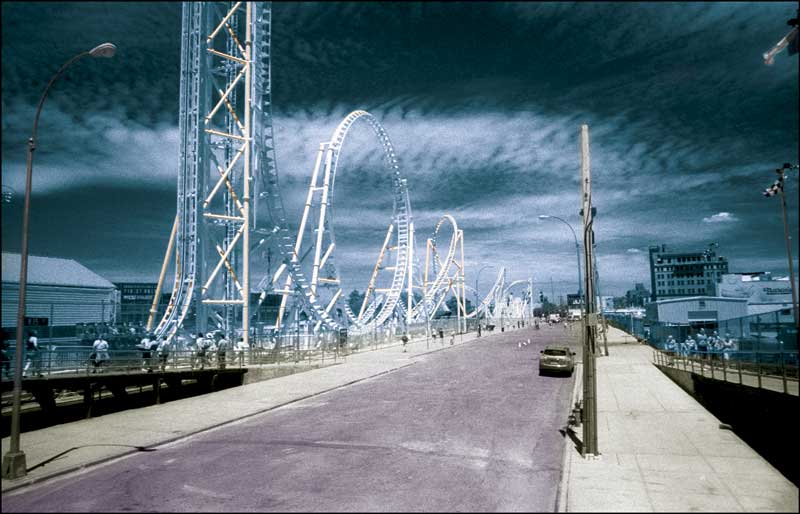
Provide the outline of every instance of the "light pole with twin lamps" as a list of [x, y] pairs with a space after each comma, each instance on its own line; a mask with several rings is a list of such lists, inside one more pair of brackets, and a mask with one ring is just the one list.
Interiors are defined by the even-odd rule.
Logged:
[[32, 175], [33, 152], [36, 148], [36, 137], [39, 118], [43, 104], [53, 84], [71, 64], [83, 57], [90, 56], [96, 58], [102, 57], [107, 58], [113, 57], [117, 47], [111, 43], [103, 43], [90, 50], [76, 55], [65, 63], [61, 67], [49, 81], [39, 101], [33, 125], [32, 134], [28, 141], [27, 165], [23, 212], [20, 263], [19, 297], [16, 332], [15, 367], [11, 424], [11, 429], [9, 451], [3, 456], [2, 469], [2, 478], [12, 479], [24, 476], [27, 472], [25, 455], [20, 446], [20, 412], [22, 377], [22, 355], [25, 348], [24, 333], [24, 322], [28, 251], [28, 232]]

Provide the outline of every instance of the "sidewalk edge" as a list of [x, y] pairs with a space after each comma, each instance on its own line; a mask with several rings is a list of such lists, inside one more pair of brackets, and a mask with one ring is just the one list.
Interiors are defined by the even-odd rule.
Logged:
[[[561, 475], [557, 492], [557, 499], [555, 507], [555, 512], [568, 512], [568, 497], [569, 481], [571, 469], [572, 454], [571, 441], [565, 434], [564, 439], [564, 454], [563, 454]], [[582, 363], [576, 363], [573, 371], [575, 378], [571, 399], [569, 406], [570, 411], [575, 404], [578, 398], [578, 393], [581, 389], [582, 381]]]

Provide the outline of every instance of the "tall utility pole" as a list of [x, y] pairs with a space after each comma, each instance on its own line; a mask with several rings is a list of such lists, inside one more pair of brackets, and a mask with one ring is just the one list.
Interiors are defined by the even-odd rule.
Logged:
[[[788, 169], [799, 167], [793, 166], [789, 163], [785, 163], [782, 168], [775, 169], [778, 174], [781, 185], [779, 191], [781, 202], [784, 231], [784, 235], [787, 252], [789, 271], [790, 288], [792, 295], [792, 309], [796, 333], [796, 337], [800, 330], [800, 322], [798, 319], [798, 302], [795, 279], [793, 261], [791, 250], [791, 238], [788, 226], [785, 197], [783, 185], [786, 176], [785, 173]], [[797, 347], [798, 356], [800, 359], [800, 346]]]
[[591, 180], [588, 125], [583, 124], [581, 128], [581, 172], [582, 194], [583, 236], [585, 282], [586, 314], [583, 319], [583, 454], [584, 458], [592, 457], [598, 455], [596, 390], [595, 353], [595, 340], [597, 320], [595, 301], [593, 247], [593, 211], [591, 203]]
[[[795, 282], [793, 260], [791, 250], [791, 238], [788, 226], [785, 196], [783, 186], [779, 191], [781, 201], [784, 230], [784, 235], [787, 252], [790, 278], [790, 285], [792, 296], [792, 308], [795, 326], [800, 333], [800, 323], [798, 320], [798, 302]], [[785, 170], [790, 169], [791, 165], [784, 164], [784, 168], [775, 170], [780, 173], [782, 183], [785, 179]]]

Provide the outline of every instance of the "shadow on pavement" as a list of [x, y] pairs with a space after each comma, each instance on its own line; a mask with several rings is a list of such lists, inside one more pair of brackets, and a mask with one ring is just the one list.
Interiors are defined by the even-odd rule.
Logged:
[[569, 436], [575, 446], [575, 448], [581, 455], [583, 452], [583, 444], [571, 427], [566, 428], [558, 429], [562, 436]]
[[39, 463], [27, 468], [28, 473], [33, 470], [57, 459], [68, 453], [81, 448], [105, 446], [113, 446], [128, 447], [136, 449], [137, 451], [146, 452], [156, 451], [156, 448], [119, 444], [93, 444], [91, 445], [86, 445], [73, 447]]

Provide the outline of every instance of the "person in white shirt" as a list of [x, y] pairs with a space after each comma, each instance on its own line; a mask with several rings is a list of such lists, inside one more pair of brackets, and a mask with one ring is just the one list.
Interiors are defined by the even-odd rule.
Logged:
[[152, 334], [147, 333], [140, 343], [139, 348], [142, 353], [142, 369], [152, 373], [152, 363], [151, 359], [152, 355], [151, 347], [152, 339], [151, 341]]
[[723, 343], [723, 357], [725, 361], [730, 360], [731, 352], [735, 350], [735, 342], [731, 337], [730, 333], [726, 333]]
[[208, 354], [211, 350], [211, 347], [213, 343], [211, 339], [211, 333], [208, 333], [204, 338], [201, 332], [200, 334], [199, 332], [197, 340], [197, 353], [199, 365], [201, 370], [204, 369], [205, 365], [209, 364]]
[[240, 336], [236, 344], [235, 349], [235, 354], [240, 366], [244, 366], [244, 358], [246, 350], [249, 350], [249, 346], [245, 342], [243, 336]]
[[108, 362], [110, 359], [108, 351], [109, 346], [107, 341], [101, 336], [98, 337], [93, 344], [93, 356], [94, 354], [93, 363], [95, 368], [92, 373], [98, 370], [101, 371], [104, 364]]
[[676, 341], [672, 335], [668, 335], [668, 337], [666, 341], [665, 346], [666, 351], [670, 352], [674, 352], [675, 350]]
[[230, 343], [225, 334], [220, 331], [217, 336], [217, 357], [218, 367], [221, 369], [225, 369], [226, 365], [226, 353], [229, 347], [230, 347]]
[[26, 363], [23, 372], [23, 377], [27, 377], [27, 372], [29, 368], [33, 367], [32, 375], [43, 376], [40, 371], [40, 349], [38, 343], [37, 331], [31, 330], [25, 347]]

